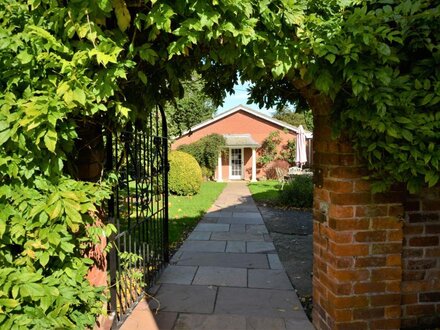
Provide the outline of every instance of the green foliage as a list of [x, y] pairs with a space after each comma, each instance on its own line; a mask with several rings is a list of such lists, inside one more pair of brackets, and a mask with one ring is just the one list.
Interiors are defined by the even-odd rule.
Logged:
[[263, 166], [268, 164], [277, 158], [278, 152], [278, 147], [282, 141], [280, 136], [280, 132], [278, 131], [273, 131], [264, 139], [261, 146], [258, 151], [260, 156], [258, 158], [258, 162], [263, 165]]
[[296, 141], [297, 140], [291, 139], [287, 141], [286, 145], [283, 146], [283, 148], [280, 153], [281, 159], [285, 160], [286, 161], [291, 165], [294, 165], [296, 160]]
[[170, 170], [169, 173], [169, 191], [177, 195], [182, 195], [186, 196], [190, 195], [194, 195], [198, 193], [200, 189], [202, 181], [202, 171], [196, 159], [191, 155], [182, 151], [172, 151], [169, 155]]
[[249, 184], [249, 188], [255, 201], [268, 204], [273, 206], [301, 208], [311, 208], [313, 204], [313, 180], [311, 176], [303, 175], [297, 175], [284, 185], [283, 190], [280, 190], [280, 184], [278, 181], [274, 180], [263, 181]]
[[[99, 123], [114, 131], [148, 115], [151, 108], [183, 96], [183, 81], [190, 81], [196, 69], [205, 81], [204, 91], [218, 104], [238, 79], [254, 81], [253, 95], [260, 103], [275, 104], [296, 103], [299, 109], [306, 109], [306, 98], [330, 96], [334, 101], [333, 124], [354, 142], [359, 153], [367, 162], [379, 189], [385, 189], [393, 182], [405, 182], [412, 192], [422, 185], [434, 186], [439, 182], [440, 138], [440, 89], [439, 76], [440, 3], [427, 0], [316, 1], [306, 0], [295, 2], [284, 0], [260, 1], [163, 1], [126, 2], [122, 0], [72, 1], [31, 0], [27, 1], [5, 0], [0, 3], [0, 255], [2, 268], [0, 275], [0, 328], [90, 328], [97, 314], [102, 312], [102, 290], [91, 286], [84, 277], [91, 262], [84, 254], [84, 249], [102, 234], [102, 229], [91, 226], [95, 210], [109, 195], [111, 188], [103, 179], [98, 183], [79, 182], [68, 169], [67, 162], [74, 157], [77, 124], [87, 122]], [[307, 86], [310, 93], [301, 93], [293, 88], [298, 81]], [[104, 227], [108, 235], [112, 228]]]
[[295, 176], [285, 184], [283, 189], [280, 193], [279, 200], [282, 205], [293, 207], [302, 208], [311, 208], [313, 204], [313, 181], [312, 176], [306, 175], [298, 175]]
[[275, 180], [269, 180], [265, 181], [261, 181], [253, 183], [247, 184], [254, 200], [259, 203], [266, 203], [270, 205], [279, 205], [280, 183]]
[[225, 140], [223, 136], [215, 133], [206, 136], [195, 142], [191, 144], [187, 145], [182, 145], [177, 149], [186, 152], [190, 154], [195, 158], [202, 168], [203, 176], [207, 178], [212, 178], [216, 169], [218, 161], [218, 153], [222, 151], [225, 144]]
[[200, 76], [194, 74], [189, 81], [184, 81], [182, 85], [184, 93], [183, 98], [179, 99], [172, 103], [168, 102], [165, 108], [167, 119], [169, 136], [176, 137], [180, 135], [183, 130], [188, 130], [193, 126], [200, 123], [205, 120], [212, 118], [212, 117], [216, 110], [211, 100], [203, 90], [205, 83]]
[[[0, 328], [8, 329], [29, 328], [84, 328], [93, 326], [96, 316], [105, 312], [105, 295], [102, 288], [93, 288], [85, 277], [93, 261], [86, 257], [86, 251], [104, 233], [108, 236], [114, 228], [107, 226], [100, 228], [92, 226], [98, 216], [99, 207], [108, 196], [112, 188], [105, 182], [95, 183], [79, 182], [68, 173], [66, 165], [67, 158], [74, 148], [76, 121], [79, 116], [90, 117], [104, 110], [119, 111], [124, 118], [125, 108], [118, 102], [102, 104], [115, 93], [117, 79], [125, 77], [124, 69], [131, 65], [127, 62], [116, 60], [122, 49], [85, 15], [83, 10], [74, 6], [59, 8], [54, 1], [31, 2], [1, 1], [0, 6], [0, 125], [0, 251]], [[98, 8], [89, 10], [89, 18], [93, 20], [105, 14]]]
[[301, 125], [307, 130], [313, 130], [313, 118], [312, 111], [308, 110], [303, 112], [297, 112], [287, 107], [283, 107], [282, 109], [278, 109], [273, 116], [275, 118], [297, 127]]
[[193, 196], [181, 196], [169, 195], [169, 234], [170, 248], [174, 249], [179, 246], [200, 220], [206, 212], [212, 205], [225, 187], [227, 183], [209, 182], [203, 182], [200, 190], [198, 194]]

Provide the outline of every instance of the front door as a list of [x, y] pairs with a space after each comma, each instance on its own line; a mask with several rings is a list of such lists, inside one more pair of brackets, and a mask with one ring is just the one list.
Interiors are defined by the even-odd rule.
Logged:
[[231, 147], [230, 152], [230, 179], [243, 179], [243, 149], [239, 148], [232, 149]]

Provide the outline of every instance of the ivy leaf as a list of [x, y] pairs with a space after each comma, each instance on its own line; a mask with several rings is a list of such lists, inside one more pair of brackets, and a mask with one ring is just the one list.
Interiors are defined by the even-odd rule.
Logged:
[[14, 308], [18, 306], [19, 305], [19, 301], [15, 299], [8, 299], [2, 298], [4, 299], [0, 299], [0, 306], [3, 306], [9, 308]]
[[39, 260], [40, 264], [44, 267], [48, 264], [50, 255], [49, 254], [48, 252], [43, 252], [40, 257]]
[[47, 149], [53, 153], [55, 153], [56, 146], [57, 140], [57, 135], [56, 131], [52, 130], [48, 130], [44, 137], [44, 142]]
[[130, 13], [124, 0], [113, 0], [112, 4], [115, 10], [115, 14], [117, 19], [117, 23], [119, 28], [122, 32], [126, 31], [127, 29], [130, 25], [131, 18]]
[[50, 207], [49, 210], [48, 214], [51, 220], [58, 217], [61, 214], [62, 210], [62, 203], [59, 199], [55, 204]]
[[326, 93], [328, 93], [330, 89], [330, 88], [333, 84], [333, 80], [332, 76], [328, 70], [322, 70], [322, 71], [318, 76], [315, 82], [316, 87], [317, 89]]
[[86, 96], [83, 90], [79, 88], [75, 88], [73, 92], [73, 100], [77, 101], [79, 104], [84, 105], [85, 105], [86, 100]]
[[82, 217], [80, 213], [73, 207], [68, 203], [67, 204], [65, 200], [64, 202], [64, 206], [65, 212], [68, 217], [72, 223], [81, 223], [82, 221]]
[[140, 71], [138, 71], [138, 76], [144, 85], [147, 85], [148, 80], [147, 77], [144, 72]]

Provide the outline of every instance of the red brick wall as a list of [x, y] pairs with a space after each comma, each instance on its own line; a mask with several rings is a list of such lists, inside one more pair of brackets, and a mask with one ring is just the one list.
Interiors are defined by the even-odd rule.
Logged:
[[396, 187], [386, 193], [372, 194], [369, 182], [363, 179], [368, 173], [353, 151], [349, 140], [342, 137], [333, 141], [331, 137], [332, 120], [329, 114], [332, 104], [330, 100], [315, 93], [303, 82], [297, 82], [296, 86], [306, 98], [314, 113], [314, 153], [315, 181], [314, 204], [314, 249], [313, 296], [314, 300], [313, 323], [317, 329], [397, 329], [402, 328], [423, 329], [439, 327], [440, 321], [440, 187], [423, 191], [417, 195], [408, 195], [402, 187]]
[[172, 147], [174, 149], [183, 144], [189, 144], [196, 141], [205, 136], [213, 133], [222, 134], [251, 134], [255, 141], [261, 144], [268, 134], [276, 130], [280, 130], [283, 145], [290, 139], [295, 138], [296, 134], [293, 132], [286, 133], [277, 125], [243, 111], [238, 111], [198, 130], [194, 131], [191, 135], [186, 135], [177, 139], [173, 144]]
[[440, 247], [439, 243], [440, 229], [440, 187], [424, 191], [416, 196], [408, 195], [405, 205], [405, 216], [403, 258], [402, 306], [402, 328], [418, 328], [423, 329], [435, 325], [440, 327]]
[[313, 323], [317, 329], [400, 329], [401, 302], [402, 254], [403, 241], [402, 220], [403, 208], [401, 202], [404, 194], [398, 190], [383, 194], [372, 194], [369, 182], [363, 178], [367, 173], [364, 165], [358, 160], [349, 140], [343, 137], [334, 140], [331, 136], [332, 122], [330, 115], [331, 101], [318, 95], [306, 95], [314, 113], [314, 165], [315, 169], [314, 216], [314, 243], [313, 296], [314, 300]]
[[[279, 146], [280, 151], [287, 141], [296, 138], [296, 133], [290, 131], [286, 133], [280, 126], [243, 111], [238, 111], [198, 130], [194, 131], [191, 135], [186, 135], [177, 139], [172, 145], [172, 149], [177, 149], [180, 145], [193, 143], [203, 137], [213, 133], [222, 134], [250, 134], [255, 141], [261, 144], [272, 131], [279, 131], [282, 141]], [[245, 148], [244, 153], [244, 173], [246, 181], [251, 179], [252, 160], [251, 156], [252, 152], [250, 148]], [[224, 157], [222, 161], [223, 167], [222, 177], [226, 181], [229, 177], [229, 160]], [[262, 176], [266, 173], [257, 166], [257, 178]]]

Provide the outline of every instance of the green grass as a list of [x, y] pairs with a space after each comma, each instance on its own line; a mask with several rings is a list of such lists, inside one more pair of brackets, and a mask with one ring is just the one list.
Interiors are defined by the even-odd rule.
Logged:
[[208, 182], [203, 182], [199, 194], [192, 196], [179, 196], [169, 195], [169, 234], [170, 248], [173, 250], [185, 239], [187, 235], [195, 226], [221, 193], [226, 185], [226, 183]]
[[249, 184], [248, 186], [252, 194], [252, 196], [256, 202], [265, 203], [272, 204], [270, 205], [275, 205], [279, 204], [280, 187], [280, 183], [275, 180], [269, 180], [267, 181], [261, 181]]

